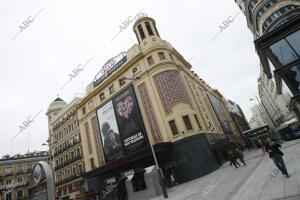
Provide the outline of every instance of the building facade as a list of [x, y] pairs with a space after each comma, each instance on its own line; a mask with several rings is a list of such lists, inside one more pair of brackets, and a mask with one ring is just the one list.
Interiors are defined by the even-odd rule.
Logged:
[[[297, 0], [235, 0], [235, 1], [246, 16], [248, 28], [251, 30], [254, 36], [256, 50], [260, 58], [262, 66], [262, 70], [270, 81], [276, 84], [276, 89], [278, 96], [287, 92], [292, 94], [291, 102], [289, 100], [289, 109], [294, 111], [297, 116], [300, 117], [299, 108], [300, 91], [299, 86], [299, 75], [300, 51], [299, 53], [300, 37], [299, 25], [300, 19], [300, 2]], [[261, 76], [260, 90], [263, 91], [271, 92], [272, 89], [267, 87], [269, 86], [268, 81], [263, 81]], [[270, 108], [276, 100], [272, 99], [271, 101], [267, 99], [273, 98], [272, 95], [268, 97], [259, 95]], [[284, 120], [280, 119], [277, 123], [282, 123], [282, 121], [288, 120], [289, 117], [283, 116]], [[290, 116], [294, 114], [286, 114]], [[285, 114], [281, 113], [279, 115]]]
[[50, 105], [47, 112], [49, 129], [49, 149], [51, 153], [52, 157], [51, 161], [51, 165], [54, 170], [55, 189], [55, 193], [56, 199], [75, 199], [80, 192], [84, 192], [85, 188], [85, 184], [83, 180], [82, 176], [85, 171], [85, 168], [83, 159], [81, 139], [79, 127], [79, 123], [77, 115], [76, 107], [79, 103], [81, 99], [77, 98], [74, 99], [68, 104], [61, 99], [57, 97]]
[[257, 128], [271, 123], [270, 120], [265, 112], [262, 107], [258, 104], [256, 105], [254, 105], [251, 109], [252, 115], [249, 121], [249, 126], [250, 124], [251, 129]]
[[49, 162], [49, 156], [48, 152], [33, 152], [31, 153], [27, 153], [23, 155], [18, 154], [12, 157], [8, 155], [4, 156], [0, 159], [0, 200], [22, 200], [29, 199], [29, 193], [30, 179], [33, 167], [36, 163], [40, 161], [44, 161]]
[[272, 79], [268, 79], [265, 73], [261, 69], [260, 73], [260, 77], [258, 79], [258, 89], [261, 102], [264, 105], [271, 117], [277, 127], [294, 117], [294, 113], [289, 111], [289, 103], [291, 96], [288, 94], [283, 94], [279, 95], [276, 89], [276, 85]]
[[95, 79], [87, 88], [87, 94], [77, 106], [78, 117], [82, 142], [85, 167], [87, 172], [85, 176], [89, 191], [96, 193], [104, 189], [107, 184], [116, 182], [121, 173], [135, 169], [154, 165], [154, 160], [149, 145], [153, 145], [159, 164], [168, 178], [172, 171], [177, 182], [182, 183], [208, 173], [216, 169], [226, 158], [224, 157], [226, 144], [240, 142], [237, 129], [221, 94], [209, 86], [195, 73], [191, 71], [192, 67], [177, 50], [166, 41], [161, 39], [154, 20], [148, 17], [143, 17], [135, 22], [133, 29], [139, 44], [135, 44], [127, 51], [120, 54], [106, 62]]
[[249, 124], [240, 106], [234, 102], [230, 100], [225, 100], [226, 102], [226, 104], [233, 119], [235, 124], [238, 129], [238, 131], [241, 135], [243, 137], [242, 133], [245, 131], [249, 130], [250, 128]]

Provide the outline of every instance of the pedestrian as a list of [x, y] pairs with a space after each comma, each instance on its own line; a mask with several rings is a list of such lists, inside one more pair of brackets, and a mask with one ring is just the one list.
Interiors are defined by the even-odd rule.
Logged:
[[230, 164], [231, 167], [232, 163], [235, 167], [236, 169], [238, 164], [239, 167], [241, 165], [237, 162], [235, 154], [231, 151], [228, 152], [228, 153]]
[[289, 177], [289, 175], [286, 168], [284, 161], [282, 157], [284, 155], [282, 151], [279, 150], [281, 149], [278, 149], [282, 146], [274, 141], [269, 137], [268, 139], [267, 137], [266, 151], [267, 152], [269, 153], [269, 156], [273, 161], [276, 166], [282, 173], [284, 175], [287, 177]]
[[242, 151], [237, 148], [235, 150], [235, 155], [244, 165], [245, 167], [246, 164], [244, 160], [244, 156]]

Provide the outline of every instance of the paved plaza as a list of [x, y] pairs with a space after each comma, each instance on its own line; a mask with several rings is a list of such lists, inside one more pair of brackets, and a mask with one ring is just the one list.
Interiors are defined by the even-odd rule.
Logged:
[[[300, 140], [295, 140], [293, 141], [282, 143], [283, 148], [282, 150], [285, 154], [284, 159], [286, 163], [290, 178], [287, 178], [280, 173], [279, 173], [274, 164], [267, 154], [263, 155], [260, 150], [245, 152], [245, 156], [247, 165], [236, 169], [227, 162], [216, 171], [208, 175], [184, 184], [172, 188], [168, 190], [170, 200], [250, 200], [273, 200], [277, 199], [296, 200], [300, 199]], [[164, 197], [157, 197], [152, 200], [162, 200]]]

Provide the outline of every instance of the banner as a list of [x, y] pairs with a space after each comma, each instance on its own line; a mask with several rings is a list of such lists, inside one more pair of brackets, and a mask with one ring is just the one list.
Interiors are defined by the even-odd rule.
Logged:
[[148, 144], [145, 138], [147, 137], [144, 125], [138, 104], [133, 87], [130, 86], [118, 95], [113, 99], [113, 104], [115, 109], [116, 117], [125, 152], [128, 154], [136, 151], [142, 148], [145, 148]]
[[123, 157], [124, 156], [123, 149], [121, 141], [121, 139], [118, 127], [114, 110], [112, 101], [110, 101], [107, 103], [99, 109], [97, 111], [98, 120], [101, 133], [102, 142], [106, 160], [107, 162], [110, 161], [119, 159]]
[[224, 111], [223, 108], [222, 108], [220, 103], [217, 98], [209, 93], [207, 93], [209, 98], [216, 113], [219, 121], [221, 125], [224, 132], [227, 133], [232, 133], [232, 132], [229, 122], [228, 122]]

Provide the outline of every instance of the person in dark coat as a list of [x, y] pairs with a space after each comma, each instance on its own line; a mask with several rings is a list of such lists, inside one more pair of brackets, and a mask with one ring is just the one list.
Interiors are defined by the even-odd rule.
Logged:
[[267, 152], [269, 153], [269, 157], [273, 160], [274, 163], [277, 167], [282, 173], [284, 175], [287, 177], [289, 177], [289, 175], [286, 168], [284, 161], [282, 157], [284, 155], [282, 151], [279, 149], [281, 146], [281, 145], [277, 143], [270, 138], [267, 138], [266, 151]]
[[246, 164], [244, 160], [244, 156], [242, 151], [237, 148], [235, 150], [235, 154], [236, 158], [238, 158], [244, 165], [245, 167]]
[[235, 154], [231, 151], [228, 152], [228, 153], [230, 164], [231, 167], [232, 163], [235, 167], [236, 169], [238, 164], [239, 167], [241, 165], [237, 162]]

